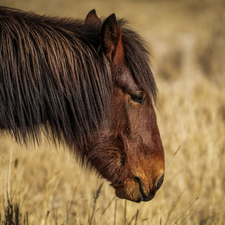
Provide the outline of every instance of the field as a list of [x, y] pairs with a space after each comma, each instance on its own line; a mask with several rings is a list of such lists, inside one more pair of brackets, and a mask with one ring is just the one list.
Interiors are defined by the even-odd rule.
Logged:
[[159, 91], [159, 96], [156, 108], [158, 123], [165, 151], [166, 163], [166, 171], [164, 183], [154, 199], [150, 202], [137, 204], [116, 198], [113, 190], [107, 182], [88, 169], [82, 168], [73, 156], [62, 146], [56, 150], [50, 141], [44, 139], [40, 147], [16, 145], [14, 139], [1, 134], [0, 143], [0, 224], [6, 224], [7, 216], [12, 212], [5, 210], [9, 207], [8, 198], [12, 207], [19, 210], [21, 224], [39, 224], [43, 225], [58, 224], [149, 224], [153, 225], [158, 224], [225, 224], [225, 63], [225, 2], [221, 0], [207, 0], [203, 1], [185, 0], [176, 1], [158, 0], [95, 1], [61, 0], [19, 0], [0, 0], [0, 5], [29, 10], [42, 14], [64, 17], [84, 18], [91, 9], [95, 8], [99, 17], [106, 17], [112, 13], [116, 14], [118, 18], [124, 17], [130, 22], [130, 26], [135, 30], [147, 41], [152, 54], [152, 67]]

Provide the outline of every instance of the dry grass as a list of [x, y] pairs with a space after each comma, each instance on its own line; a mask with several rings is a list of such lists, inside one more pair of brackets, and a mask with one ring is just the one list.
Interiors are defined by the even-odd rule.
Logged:
[[[166, 155], [166, 175], [164, 184], [152, 202], [137, 204], [115, 198], [113, 190], [106, 181], [102, 180], [90, 171], [80, 167], [63, 147], [56, 151], [50, 143], [43, 141], [42, 147], [34, 149], [31, 145], [28, 149], [17, 145], [12, 139], [3, 136], [0, 140], [0, 197], [1, 224], [6, 224], [5, 213], [13, 211], [18, 204], [20, 224], [78, 224], [208, 224], [224, 224], [225, 218], [225, 118], [225, 35], [224, 24], [225, 20], [224, 1], [205, 0], [203, 4], [196, 1], [127, 1], [115, 0], [111, 3], [104, 1], [81, 1], [63, 0], [35, 1], [22, 0], [18, 1], [10, 0], [4, 1], [0, 0], [0, 4], [23, 9], [27, 9], [46, 14], [84, 18], [87, 12], [93, 8], [97, 10], [99, 16], [106, 16], [114, 12], [120, 17], [126, 17], [151, 46], [153, 58], [153, 68], [160, 93], [157, 108], [158, 120]], [[10, 210], [10, 205], [15, 208]], [[10, 147], [12, 150], [10, 159]]]

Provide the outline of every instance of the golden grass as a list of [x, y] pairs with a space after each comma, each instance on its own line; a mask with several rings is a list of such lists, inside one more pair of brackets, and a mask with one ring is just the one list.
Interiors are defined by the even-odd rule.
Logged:
[[[165, 150], [166, 160], [166, 170], [165, 183], [151, 202], [138, 204], [115, 198], [114, 190], [106, 182], [99, 178], [92, 172], [81, 167], [71, 155], [61, 146], [57, 151], [51, 144], [44, 140], [42, 145], [38, 148], [18, 146], [13, 140], [8, 137], [2, 136], [0, 140], [0, 194], [1, 198], [0, 207], [2, 225], [4, 220], [4, 210], [8, 194], [13, 205], [18, 204], [22, 219], [28, 215], [29, 224], [156, 224], [224, 224], [225, 218], [225, 92], [225, 58], [224, 1], [205, 1], [201, 4], [194, 1], [123, 1], [115, 0], [110, 3], [106, 1], [78, 1], [66, 0], [32, 1], [24, 0], [18, 1], [10, 0], [4, 1], [0, 0], [0, 4], [23, 9], [27, 9], [43, 14], [84, 18], [89, 10], [95, 7], [99, 16], [106, 16], [114, 12], [120, 17], [126, 17], [150, 45], [153, 57], [152, 61], [154, 73], [159, 90], [159, 99], [157, 107], [158, 122]], [[10, 160], [10, 148], [12, 149]]]

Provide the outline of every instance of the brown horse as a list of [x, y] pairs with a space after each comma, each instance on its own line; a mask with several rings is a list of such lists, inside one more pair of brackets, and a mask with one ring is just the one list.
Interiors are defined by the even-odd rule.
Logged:
[[157, 97], [157, 88], [149, 64], [149, 54], [144, 42], [136, 33], [127, 28], [124, 20], [116, 20], [114, 13], [102, 23], [93, 9], [87, 16], [84, 22], [77, 20], [50, 18], [3, 7], [0, 7], [0, 129], [14, 137], [20, 143], [26, 143], [30, 140], [38, 144], [40, 139], [40, 134], [42, 130], [55, 144], [66, 143], [71, 151], [78, 154], [82, 161], [93, 166], [101, 176], [110, 181], [118, 197], [138, 202], [151, 200], [162, 184], [164, 176], [164, 152], [156, 120], [156, 116], [153, 105]]

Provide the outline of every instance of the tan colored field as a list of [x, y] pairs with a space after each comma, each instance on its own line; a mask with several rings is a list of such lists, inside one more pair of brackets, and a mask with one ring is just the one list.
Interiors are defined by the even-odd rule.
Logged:
[[[159, 89], [159, 98], [157, 108], [158, 122], [165, 150], [166, 160], [166, 170], [165, 183], [151, 202], [138, 204], [115, 198], [114, 192], [107, 182], [99, 178], [92, 172], [81, 167], [66, 149], [60, 148], [56, 151], [53, 145], [44, 140], [42, 146], [34, 149], [31, 145], [27, 148], [19, 146], [10, 138], [1, 135], [0, 144], [0, 192], [1, 200], [0, 204], [1, 220], [5, 220], [4, 213], [5, 200], [8, 193], [13, 204], [18, 203], [22, 218], [29, 216], [29, 224], [150, 224], [225, 224], [225, 63], [225, 2], [217, 0], [194, 1], [190, 0], [174, 1], [152, 0], [106, 1], [50, 0], [46, 1], [42, 0], [0, 0], [0, 5], [34, 11], [38, 13], [63, 17], [84, 18], [91, 9], [95, 8], [99, 16], [105, 17], [114, 12], [119, 17], [125, 17], [131, 22], [131, 26], [148, 42], [152, 52], [152, 66]], [[98, 188], [103, 183], [99, 196], [95, 198]], [[10, 147], [12, 150], [10, 163]]]

